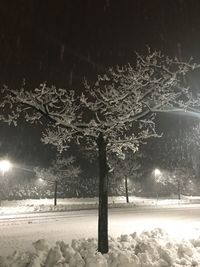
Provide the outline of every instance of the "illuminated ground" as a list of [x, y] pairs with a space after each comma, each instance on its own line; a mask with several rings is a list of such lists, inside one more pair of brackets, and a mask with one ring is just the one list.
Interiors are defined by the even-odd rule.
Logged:
[[[27, 249], [31, 248], [32, 242], [42, 238], [46, 239], [52, 243], [59, 239], [68, 242], [75, 238], [90, 237], [97, 237], [97, 211], [94, 210], [85, 211], [63, 212], [36, 214], [26, 214], [15, 216], [8, 215], [6, 216], [1, 216], [0, 223], [0, 255], [7, 255], [12, 253], [16, 248], [19, 250]], [[109, 234], [116, 237], [122, 234], [129, 234], [135, 231], [140, 232], [144, 230], [149, 230], [158, 227], [162, 228], [169, 232], [170, 235], [177, 238], [200, 237], [200, 207], [199, 203], [194, 205], [187, 205], [159, 207], [160, 206], [147, 208], [141, 207], [131, 208], [111, 209], [109, 212]]]

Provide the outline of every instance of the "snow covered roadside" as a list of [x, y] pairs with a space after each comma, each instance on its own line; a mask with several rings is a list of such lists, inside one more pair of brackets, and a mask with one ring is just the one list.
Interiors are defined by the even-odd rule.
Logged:
[[109, 253], [103, 255], [97, 252], [97, 239], [86, 239], [72, 240], [71, 245], [67, 244], [63, 241], [57, 241], [55, 245], [51, 247], [46, 240], [39, 240], [33, 243], [34, 252], [16, 252], [12, 255], [6, 258], [0, 257], [0, 267], [69, 267], [164, 267], [171, 266], [175, 267], [182, 266], [200, 266], [200, 238], [189, 240], [179, 240], [173, 239], [165, 232], [162, 229], [158, 228], [153, 230], [143, 232], [138, 236], [136, 232], [130, 235], [121, 235], [118, 239], [110, 238], [109, 243], [110, 248]]
[[[53, 205], [53, 199], [33, 199], [14, 201], [2, 201], [0, 208], [0, 215], [23, 213], [43, 212], [58, 211], [68, 211], [90, 209], [94, 209], [98, 207], [98, 198], [72, 198], [70, 199], [58, 199], [58, 205], [56, 206]], [[130, 204], [126, 204], [125, 197], [109, 197], [109, 207], [116, 207], [116, 208], [120, 207], [127, 206], [127, 205], [131, 207], [136, 206], [145, 206], [176, 205], [183, 204], [200, 203], [200, 198], [198, 197], [192, 198], [194, 197], [184, 197], [180, 200], [174, 199], [159, 199], [159, 200], [152, 198], [146, 198], [136, 197], [130, 196]]]

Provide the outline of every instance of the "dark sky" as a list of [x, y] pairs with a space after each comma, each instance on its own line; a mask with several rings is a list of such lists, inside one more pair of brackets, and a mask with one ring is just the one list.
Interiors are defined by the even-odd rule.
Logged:
[[[33, 87], [44, 81], [60, 86], [71, 87], [78, 87], [85, 76], [89, 79], [93, 79], [97, 73], [104, 72], [108, 66], [135, 61], [134, 51], [144, 53], [148, 44], [153, 49], [160, 49], [166, 54], [186, 59], [193, 56], [198, 63], [200, 59], [200, 0], [93, 0], [12, 0], [8, 1], [0, 0], [0, 79], [1, 85], [5, 83], [13, 87], [18, 86], [25, 77], [28, 86]], [[39, 134], [37, 130], [32, 130], [22, 125], [15, 129], [0, 124], [1, 154], [14, 149], [13, 156], [24, 161], [30, 161], [34, 158], [35, 162], [41, 157], [45, 158], [49, 151], [47, 147], [38, 146]], [[198, 82], [194, 82], [195, 87], [199, 87]], [[26, 155], [28, 150], [30, 155]]]
[[199, 48], [200, 36], [200, 0], [106, 0], [63, 0], [55, 1], [27, 0], [7, 1], [1, 0], [0, 5], [0, 46], [1, 80], [11, 83], [26, 77], [28, 82], [40, 82], [46, 80], [62, 84], [66, 86], [79, 80], [84, 76], [89, 76], [105, 70], [106, 66], [122, 63], [126, 63], [134, 60], [134, 51], [144, 52], [147, 44], [153, 48], [162, 49], [165, 53], [173, 55], [180, 54], [184, 57], [193, 56], [198, 60], [200, 56]]

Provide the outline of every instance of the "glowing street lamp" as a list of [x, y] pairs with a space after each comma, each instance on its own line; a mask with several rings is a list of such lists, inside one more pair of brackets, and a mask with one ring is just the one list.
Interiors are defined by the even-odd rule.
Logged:
[[12, 167], [12, 165], [10, 161], [8, 160], [1, 160], [0, 163], [0, 170], [3, 176], [4, 176], [5, 173], [9, 171]]
[[[2, 173], [2, 177], [4, 177], [4, 174], [9, 171], [12, 167], [12, 165], [10, 161], [6, 160], [0, 160], [0, 172]], [[1, 198], [0, 200], [0, 207], [1, 205]]]
[[161, 175], [161, 171], [158, 169], [156, 169], [154, 170], [155, 178]]

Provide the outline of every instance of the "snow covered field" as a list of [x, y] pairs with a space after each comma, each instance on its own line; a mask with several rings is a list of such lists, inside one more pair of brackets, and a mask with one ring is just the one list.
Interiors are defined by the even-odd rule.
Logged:
[[[0, 215], [6, 214], [10, 214], [39, 212], [60, 211], [66, 211], [86, 209], [93, 209], [98, 207], [98, 198], [67, 198], [65, 199], [58, 199], [58, 204], [56, 207], [53, 205], [54, 201], [53, 199], [32, 199], [13, 201], [2, 201], [0, 208]], [[200, 203], [200, 197], [190, 197], [182, 196], [182, 200], [174, 199], [163, 199], [147, 198], [135, 197], [131, 196], [129, 197], [130, 203], [127, 205], [125, 197], [121, 196], [122, 197], [109, 197], [109, 206], [112, 207], [132, 206], [167, 205], [185, 204], [194, 203]]]

